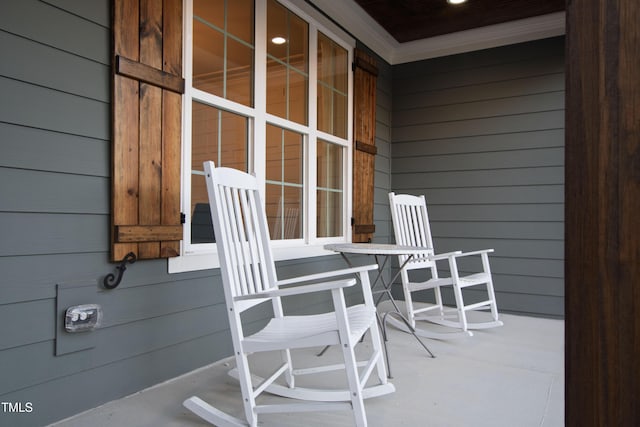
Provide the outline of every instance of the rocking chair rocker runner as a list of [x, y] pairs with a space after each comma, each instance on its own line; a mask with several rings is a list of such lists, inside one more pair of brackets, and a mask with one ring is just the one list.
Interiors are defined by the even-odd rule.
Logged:
[[[407, 317], [411, 325], [415, 328], [417, 320], [424, 320], [437, 324], [458, 329], [458, 333], [437, 333], [427, 332], [416, 329], [417, 334], [434, 338], [446, 339], [473, 335], [469, 329], [485, 329], [504, 325], [499, 319], [488, 256], [494, 249], [489, 249], [467, 252], [458, 251], [440, 254], [435, 254], [425, 200], [425, 196], [397, 195], [392, 192], [389, 197], [396, 242], [397, 244], [419, 246], [425, 247], [425, 253], [411, 259], [401, 273]], [[456, 262], [460, 259], [473, 256], [481, 256], [482, 271], [468, 275], [461, 275]], [[473, 304], [465, 305], [462, 290], [471, 286], [477, 288], [482, 285], [486, 287], [487, 299]], [[412, 293], [433, 288], [435, 295], [435, 304], [420, 308], [414, 306]], [[452, 309], [443, 305], [440, 287], [452, 286], [457, 308]], [[467, 311], [490, 309], [490, 319], [485, 322], [470, 322], [467, 317]], [[409, 271], [418, 269], [428, 270], [431, 277], [426, 280], [416, 281], [409, 278]], [[437, 261], [448, 262], [450, 273], [448, 277], [439, 277], [437, 266]], [[400, 256], [400, 264], [407, 259]]]
[[[196, 397], [190, 397], [183, 405], [209, 422], [218, 426], [257, 426], [258, 414], [337, 410], [352, 410], [356, 426], [366, 426], [367, 422], [363, 399], [393, 392], [395, 388], [388, 382], [374, 303], [370, 288], [368, 272], [375, 269], [375, 265], [345, 269], [284, 280], [277, 280], [274, 262], [271, 253], [268, 226], [255, 177], [237, 170], [226, 168], [214, 168], [213, 162], [205, 162], [204, 166], [225, 295], [237, 368], [231, 374], [239, 379], [244, 409], [245, 421], [227, 414]], [[339, 345], [344, 357], [344, 364], [302, 369], [293, 369], [291, 349], [321, 347], [327, 345]], [[289, 296], [307, 294], [325, 291], [332, 296], [333, 310], [322, 314], [289, 316], [284, 314], [281, 299]], [[294, 383], [297, 375], [323, 373], [344, 368], [348, 388], [340, 390], [301, 388]], [[271, 302], [273, 317], [263, 329], [251, 335], [245, 335], [241, 318], [242, 312], [259, 304]], [[258, 377], [252, 370], [248, 354], [278, 350], [281, 356], [281, 363], [267, 379]], [[372, 353], [368, 361], [358, 363], [353, 349], [368, 330], [370, 333]], [[343, 289], [357, 284], [354, 276], [358, 276], [362, 289], [364, 303], [350, 306], [346, 305]], [[258, 404], [258, 397], [263, 391], [293, 399], [290, 403]], [[370, 378], [373, 372], [378, 379]]]

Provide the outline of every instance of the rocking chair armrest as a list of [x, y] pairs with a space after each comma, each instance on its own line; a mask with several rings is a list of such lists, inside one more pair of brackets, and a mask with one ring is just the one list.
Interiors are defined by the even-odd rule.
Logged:
[[479, 250], [468, 252], [462, 252], [458, 255], [456, 255], [456, 257], [460, 257], [469, 256], [486, 254], [494, 252], [494, 249], [482, 249], [484, 250]]
[[357, 273], [378, 269], [377, 264], [371, 264], [369, 265], [361, 266], [338, 270], [331, 271], [296, 277], [288, 279], [280, 280], [277, 283], [278, 286], [284, 286], [298, 283], [321, 280], [327, 278], [344, 276], [353, 275]]
[[271, 290], [256, 293], [249, 295], [238, 296], [233, 299], [237, 301], [291, 296], [295, 295], [325, 291], [353, 286], [356, 282], [355, 278], [347, 279], [295, 286], [282, 289], [275, 288]]
[[462, 251], [457, 250], [459, 251], [454, 251], [450, 252], [431, 255], [427, 256], [428, 260], [436, 261], [450, 258], [451, 257], [455, 257], [460, 256], [462, 253], [463, 255]]

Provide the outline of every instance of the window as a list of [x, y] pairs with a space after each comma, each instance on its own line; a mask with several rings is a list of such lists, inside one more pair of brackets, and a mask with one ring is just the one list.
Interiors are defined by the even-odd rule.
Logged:
[[[351, 241], [370, 241], [376, 229], [373, 216], [375, 151], [376, 59], [360, 49], [352, 50], [355, 41], [303, 0], [164, 0], [152, 9], [144, 0], [113, 0], [113, 112], [111, 230], [111, 260], [119, 261], [132, 252], [139, 259], [169, 258], [169, 272], [215, 267], [215, 237], [211, 230], [201, 162], [212, 158], [219, 164], [255, 173], [263, 184], [263, 194], [278, 259], [312, 256], [327, 253], [321, 249], [324, 242], [348, 240], [347, 229], [352, 231]], [[353, 76], [348, 69], [349, 63], [354, 65]]]
[[216, 267], [215, 238], [211, 230], [208, 203], [202, 168], [203, 161], [212, 160], [219, 166], [231, 167], [254, 173], [264, 185], [262, 192], [276, 257], [282, 259], [323, 254], [322, 247], [327, 242], [348, 240], [351, 199], [352, 79], [350, 69], [354, 42], [343, 34], [323, 18], [313, 19], [314, 9], [273, 0], [185, 0], [184, 20], [184, 74], [181, 207], [185, 218], [180, 256], [169, 260], [169, 270], [173, 272]]

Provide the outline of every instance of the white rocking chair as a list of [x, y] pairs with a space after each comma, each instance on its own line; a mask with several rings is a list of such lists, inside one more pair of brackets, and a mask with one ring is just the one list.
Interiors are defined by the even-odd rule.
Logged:
[[[426, 247], [424, 253], [411, 259], [401, 273], [407, 317], [417, 334], [427, 337], [445, 339], [472, 335], [471, 329], [485, 329], [504, 325], [499, 319], [488, 255], [493, 249], [464, 252], [459, 251], [435, 255], [425, 198], [424, 196], [398, 195], [392, 192], [389, 197], [396, 244]], [[481, 256], [482, 271], [468, 275], [461, 276], [457, 264], [458, 259], [473, 256]], [[473, 304], [465, 305], [463, 297], [463, 288], [486, 286], [487, 299]], [[433, 288], [435, 295], [435, 304], [418, 308], [413, 302], [412, 293]], [[458, 333], [448, 332], [439, 333], [416, 328], [416, 320], [422, 320], [457, 329]], [[445, 286], [452, 286], [456, 305], [455, 309], [443, 305], [441, 290]], [[467, 311], [490, 310], [490, 320], [478, 322], [468, 320]], [[427, 271], [430, 276], [427, 280], [415, 281], [410, 280], [409, 271], [418, 269]], [[438, 276], [437, 261], [448, 262], [450, 274], [447, 278]], [[400, 256], [400, 264], [406, 261], [406, 256]], [[402, 328], [402, 324], [393, 325]]]
[[[370, 287], [368, 272], [377, 266], [372, 265], [310, 275], [292, 279], [278, 281], [271, 252], [267, 221], [255, 177], [237, 170], [226, 168], [214, 168], [213, 162], [205, 162], [204, 166], [225, 295], [237, 369], [230, 375], [238, 377], [244, 406], [245, 421], [227, 414], [196, 397], [190, 397], [183, 405], [212, 424], [219, 426], [257, 426], [259, 414], [338, 410], [352, 410], [356, 426], [367, 426], [367, 421], [363, 399], [382, 395], [395, 391], [393, 384], [388, 383], [375, 307]], [[344, 364], [294, 370], [290, 349], [327, 346], [338, 345], [344, 356]], [[331, 293], [333, 310], [322, 314], [289, 316], [284, 314], [281, 298], [317, 292]], [[326, 375], [327, 371], [345, 369], [348, 388], [337, 390], [296, 387], [295, 376], [307, 374]], [[263, 329], [251, 335], [245, 335], [241, 319], [242, 312], [264, 302], [271, 302], [273, 317]], [[254, 373], [248, 359], [250, 353], [280, 351], [281, 361], [268, 378], [260, 378]], [[343, 289], [356, 284], [355, 275], [359, 278], [365, 303], [350, 306], [346, 305]], [[372, 353], [368, 361], [358, 363], [353, 349], [368, 330], [370, 333]], [[279, 404], [257, 404], [258, 396], [265, 392], [293, 399]], [[368, 382], [374, 371], [377, 377]]]

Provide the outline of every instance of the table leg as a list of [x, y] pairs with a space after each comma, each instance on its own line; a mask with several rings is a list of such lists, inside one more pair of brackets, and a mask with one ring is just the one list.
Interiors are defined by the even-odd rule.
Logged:
[[[383, 332], [385, 351], [387, 359], [387, 366], [389, 373], [389, 378], [391, 378], [391, 370], [386, 342], [387, 333], [386, 328], [387, 323], [386, 319], [388, 315], [395, 315], [400, 318], [407, 327], [409, 331], [425, 350], [427, 351], [431, 358], [435, 358], [435, 356], [416, 333], [415, 329], [401, 312], [391, 293], [391, 288], [396, 279], [398, 278], [402, 270], [411, 259], [412, 255], [408, 256], [407, 258], [390, 281], [386, 283], [382, 275], [382, 271], [390, 256], [386, 255], [382, 263], [382, 267], [379, 269], [379, 273], [372, 285], [372, 291], [375, 287], [375, 285], [379, 279], [383, 286], [380, 296], [376, 302], [376, 307], [381, 301], [383, 296], [386, 295], [391, 302], [395, 310], [384, 313], [382, 328]], [[377, 264], [380, 266], [378, 255], [375, 256]]]

